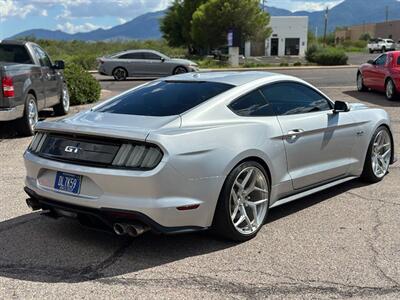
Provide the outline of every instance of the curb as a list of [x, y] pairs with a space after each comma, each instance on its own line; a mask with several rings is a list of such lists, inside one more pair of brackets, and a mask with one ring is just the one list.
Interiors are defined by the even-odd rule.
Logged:
[[[243, 71], [241, 72], [248, 71], [258, 71], [279, 70], [303, 70], [324, 69], [352, 69], [360, 67], [357, 65], [344, 65], [342, 66], [300, 66], [296, 67], [292, 66], [286, 67], [274, 66], [266, 67], [244, 68], [222, 68], [200, 69], [200, 72], [216, 72], [237, 71]], [[88, 72], [91, 74], [98, 74], [98, 70], [89, 70]]]

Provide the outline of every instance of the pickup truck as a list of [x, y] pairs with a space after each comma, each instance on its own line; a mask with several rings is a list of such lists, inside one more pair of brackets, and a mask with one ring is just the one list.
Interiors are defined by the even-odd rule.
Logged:
[[68, 113], [69, 107], [69, 95], [66, 83], [63, 75], [64, 61], [55, 61], [54, 64], [46, 52], [38, 45], [32, 42], [8, 40], [0, 41], [0, 122], [16, 121], [16, 129], [23, 135], [32, 135], [34, 132], [34, 127], [38, 120], [39, 111], [45, 108], [53, 107], [55, 115], [64, 115]]
[[383, 53], [387, 51], [392, 51], [396, 50], [396, 45], [392, 39], [379, 39], [381, 38], [377, 39], [370, 40], [367, 46], [368, 49], [370, 53], [372, 53], [376, 51], [382, 52]]

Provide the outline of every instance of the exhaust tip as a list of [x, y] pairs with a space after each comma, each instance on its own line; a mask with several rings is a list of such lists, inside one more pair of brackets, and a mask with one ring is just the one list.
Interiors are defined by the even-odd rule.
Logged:
[[124, 235], [128, 232], [126, 232], [126, 228], [123, 224], [117, 223], [115, 223], [113, 227], [113, 229], [116, 234], [122, 236], [120, 235]]
[[127, 234], [132, 237], [136, 237], [146, 232], [151, 229], [148, 226], [139, 224], [132, 224], [127, 226]]
[[39, 202], [31, 198], [27, 198], [29, 199], [26, 199], [26, 203], [28, 207], [32, 209], [34, 211], [41, 209]]

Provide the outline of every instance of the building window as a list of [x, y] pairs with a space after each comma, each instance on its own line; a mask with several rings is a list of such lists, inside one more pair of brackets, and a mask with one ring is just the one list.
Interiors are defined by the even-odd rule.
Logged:
[[298, 38], [286, 38], [285, 43], [285, 55], [291, 55], [298, 56], [300, 52], [300, 39]]

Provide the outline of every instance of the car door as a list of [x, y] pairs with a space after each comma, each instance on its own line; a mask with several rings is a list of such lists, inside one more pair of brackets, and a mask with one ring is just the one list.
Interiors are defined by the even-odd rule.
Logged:
[[154, 76], [160, 76], [170, 74], [168, 65], [165, 61], [159, 54], [152, 52], [144, 52], [144, 56], [148, 64], [147, 66], [148, 66], [147, 72], [146, 74]]
[[386, 54], [382, 54], [376, 59], [374, 64], [372, 68], [370, 70], [370, 77], [369, 75], [370, 81], [369, 86], [374, 89], [380, 90], [384, 90], [385, 84], [387, 61], [388, 55]]
[[61, 88], [59, 78], [58, 70], [55, 69], [49, 57], [45, 52], [45, 51], [38, 46], [33, 46], [35, 52], [38, 57], [41, 66], [42, 74], [42, 80], [44, 88], [45, 96], [45, 107], [50, 107], [60, 102], [60, 98]]
[[301, 189], [338, 178], [346, 175], [351, 165], [355, 161], [351, 158], [355, 140], [357, 129], [350, 114], [346, 113], [340, 114], [333, 112], [332, 103], [316, 90], [302, 83], [288, 82], [280, 82], [263, 87], [262, 91], [268, 101], [272, 104], [282, 129], [287, 161], [287, 168], [292, 180], [294, 189]]
[[145, 68], [144, 61], [144, 57], [142, 52], [128, 52], [130, 53], [125, 53], [117, 57], [117, 59], [116, 63], [114, 67], [122, 67], [126, 69], [129, 77], [134, 76], [142, 76]]

